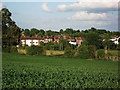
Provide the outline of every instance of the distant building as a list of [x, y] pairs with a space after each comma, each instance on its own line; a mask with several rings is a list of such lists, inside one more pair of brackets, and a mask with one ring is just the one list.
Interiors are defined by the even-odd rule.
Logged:
[[112, 43], [119, 44], [118, 40], [120, 39], [120, 36], [115, 35], [111, 37], [110, 40], [114, 42]]
[[45, 44], [46, 44], [51, 41], [56, 42], [58, 42], [59, 44], [60, 40], [61, 39], [67, 39], [69, 42], [71, 44], [80, 46], [82, 42], [84, 39], [83, 37], [77, 37], [63, 36], [33, 36], [29, 37], [31, 36], [26, 36], [22, 35], [20, 39], [23, 46], [26, 45], [30, 46], [33, 45], [39, 45], [40, 47], [40, 43], [41, 41]]

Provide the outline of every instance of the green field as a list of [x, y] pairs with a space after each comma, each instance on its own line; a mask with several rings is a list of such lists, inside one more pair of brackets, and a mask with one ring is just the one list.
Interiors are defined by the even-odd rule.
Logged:
[[118, 62], [116, 61], [95, 60], [82, 60], [78, 58], [62, 58], [58, 57], [40, 56], [27, 56], [19, 54], [3, 54], [3, 88], [117, 88], [119, 87], [118, 80], [120, 80], [118, 77]]

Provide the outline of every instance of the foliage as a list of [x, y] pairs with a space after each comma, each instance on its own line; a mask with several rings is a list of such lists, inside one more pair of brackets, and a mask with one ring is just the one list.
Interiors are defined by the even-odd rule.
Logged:
[[118, 40], [119, 44], [117, 45], [117, 49], [120, 50], [120, 37]]
[[32, 28], [30, 32], [30, 36], [34, 36], [38, 34], [39, 32], [39, 30], [35, 28]]
[[108, 61], [100, 60], [96, 61], [96, 60], [91, 61], [87, 60], [83, 60], [72, 58], [59, 58], [43, 56], [38, 56], [32, 57], [34, 56], [28, 56], [16, 54], [3, 54], [3, 65], [2, 76], [3, 74], [2, 81], [2, 85], [3, 89], [8, 88], [15, 88], [13, 89], [19, 88], [23, 89], [24, 88], [37, 88], [35, 89], [42, 88], [55, 88], [53, 89], [60, 88], [77, 88], [81, 89], [88, 88], [120, 88], [119, 84], [118, 71], [118, 62]]
[[29, 29], [25, 29], [23, 32], [24, 35], [26, 36], [30, 36], [30, 30]]
[[58, 42], [54, 42], [54, 50], [60, 50], [60, 46]]
[[97, 53], [97, 58], [100, 59], [104, 59], [105, 57], [105, 50], [101, 49], [102, 50], [98, 50]]
[[17, 47], [16, 46], [12, 46], [10, 50], [11, 53], [17, 53], [18, 51], [17, 52]]
[[10, 53], [10, 51], [11, 47], [9, 45], [8, 47], [4, 47], [2, 48], [2, 52], [9, 53]]
[[10, 47], [9, 45], [8, 47], [4, 47], [2, 48], [2, 52], [7, 53], [17, 53], [17, 47], [16, 46], [12, 46]]
[[74, 57], [75, 53], [73, 49], [69, 46], [70, 47], [65, 48], [65, 54], [63, 54], [67, 57]]
[[90, 45], [89, 44], [88, 49], [90, 55], [90, 59], [91, 58], [95, 59], [96, 57], [96, 47], [92, 45]]
[[10, 11], [9, 13], [9, 10], [5, 8], [4, 8], [1, 10], [2, 14], [2, 47], [4, 48], [8, 48], [12, 46], [16, 46], [19, 42], [20, 34], [21, 33], [20, 29], [16, 24], [11, 18], [11, 14], [12, 15]]
[[90, 58], [90, 54], [88, 48], [88, 46], [80, 46], [79, 48], [78, 46], [77, 53], [77, 57], [84, 58], [82, 59], [86, 59]]
[[58, 49], [62, 50], [66, 50], [64, 49], [69, 45], [70, 45], [68, 41], [69, 40], [64, 39], [60, 39], [59, 46], [60, 44], [60, 48]]
[[93, 45], [97, 47], [97, 49], [100, 49], [102, 45], [102, 41], [100, 37], [97, 33], [93, 32], [91, 32], [87, 34], [85, 40], [86, 38], [86, 40], [88, 43], [88, 45]]
[[46, 49], [49, 50], [53, 50], [54, 48], [54, 42], [50, 42], [52, 41], [48, 42], [45, 46]]
[[31, 47], [28, 46], [25, 48], [28, 55], [42, 55], [43, 51], [44, 51], [43, 47], [39, 46], [29, 46]]
[[45, 31], [42, 29], [41, 28], [38, 34], [40, 36], [44, 36], [45, 35]]

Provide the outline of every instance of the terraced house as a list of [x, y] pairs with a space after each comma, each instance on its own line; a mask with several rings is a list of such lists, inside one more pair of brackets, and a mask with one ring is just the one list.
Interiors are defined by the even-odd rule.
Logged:
[[31, 36], [26, 36], [22, 35], [20, 39], [23, 46], [26, 45], [30, 46], [33, 45], [40, 45], [40, 42], [43, 42], [44, 44], [48, 44], [47, 43], [52, 41], [53, 42], [58, 42], [59, 44], [60, 40], [61, 39], [67, 39], [69, 42], [71, 44], [80, 46], [82, 42], [84, 39], [83, 37], [77, 37], [63, 36], [33, 36], [29, 37]]

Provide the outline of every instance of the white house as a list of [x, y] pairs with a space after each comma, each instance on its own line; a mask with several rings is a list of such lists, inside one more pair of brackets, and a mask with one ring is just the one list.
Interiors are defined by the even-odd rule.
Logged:
[[112, 36], [110, 40], [114, 42], [112, 43], [119, 44], [118, 40], [120, 39], [120, 36], [113, 35], [115, 36]]
[[70, 42], [72, 41], [68, 42], [73, 45], [77, 45], [77, 43], [75, 42]]
[[28, 36], [22, 36], [21, 38], [21, 42], [23, 46], [26, 45], [30, 46], [33, 45], [40, 45], [41, 40], [42, 42], [41, 37], [37, 36], [30, 37]]

